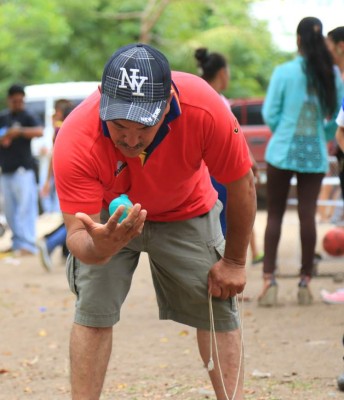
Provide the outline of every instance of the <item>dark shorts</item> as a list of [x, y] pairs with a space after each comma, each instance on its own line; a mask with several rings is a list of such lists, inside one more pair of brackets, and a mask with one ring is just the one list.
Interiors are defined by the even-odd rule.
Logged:
[[[225, 243], [220, 224], [219, 215], [222, 209], [222, 204], [218, 201], [210, 212], [203, 216], [180, 222], [145, 222], [145, 226], [142, 234], [133, 240], [105, 265], [86, 265], [70, 255], [67, 261], [67, 276], [71, 290], [77, 296], [75, 322], [82, 325], [94, 327], [110, 327], [119, 321], [121, 307], [129, 291], [133, 275], [137, 266], [141, 252], [147, 252], [149, 259], [153, 282], [158, 303], [160, 319], [168, 319], [197, 328], [210, 330], [207, 279], [208, 272], [211, 267], [223, 254]], [[213, 299], [213, 307], [215, 326], [216, 331], [230, 331], [238, 328], [239, 324], [237, 304], [235, 297], [228, 300]]]

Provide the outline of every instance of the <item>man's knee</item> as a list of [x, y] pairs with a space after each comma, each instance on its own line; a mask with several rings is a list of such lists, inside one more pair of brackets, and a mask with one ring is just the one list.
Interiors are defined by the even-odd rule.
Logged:
[[72, 336], [81, 337], [85, 338], [84, 339], [101, 337], [106, 336], [112, 333], [112, 327], [95, 327], [87, 326], [76, 323], [73, 324], [72, 332]]

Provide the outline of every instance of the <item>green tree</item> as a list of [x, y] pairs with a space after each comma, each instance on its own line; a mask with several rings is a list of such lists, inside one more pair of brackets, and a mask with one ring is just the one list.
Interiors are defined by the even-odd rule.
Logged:
[[114, 50], [125, 44], [139, 41], [152, 44], [162, 50], [170, 61], [172, 68], [197, 73], [196, 64], [193, 56], [196, 48], [202, 46], [208, 47], [210, 51], [220, 51], [226, 56], [231, 66], [232, 78], [230, 87], [226, 95], [232, 97], [260, 96], [264, 94], [273, 66], [287, 57], [273, 46], [270, 35], [265, 24], [254, 20], [249, 14], [250, 6], [255, 0], [244, 0], [240, 2], [225, 2], [221, 0], [126, 0], [87, 0], [87, 8], [85, 0], [0, 0], [0, 23], [2, 27], [0, 34], [0, 91], [4, 94], [7, 87], [14, 82], [21, 82], [27, 84], [75, 80], [100, 80], [104, 64]]

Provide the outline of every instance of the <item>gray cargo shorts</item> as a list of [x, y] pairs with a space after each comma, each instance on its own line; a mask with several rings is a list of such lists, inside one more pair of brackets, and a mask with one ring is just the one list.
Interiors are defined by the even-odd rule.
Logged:
[[[76, 302], [75, 323], [92, 327], [111, 327], [119, 321], [121, 307], [129, 291], [134, 273], [138, 265], [139, 257], [141, 252], [147, 252], [159, 310], [159, 319], [168, 319], [197, 328], [206, 330], [210, 329], [207, 279], [209, 270], [215, 262], [219, 260], [223, 254], [225, 243], [220, 224], [219, 215], [222, 209], [222, 203], [218, 200], [211, 211], [204, 215], [184, 221], [172, 222], [156, 222], [146, 221], [142, 234], [134, 239], [105, 265], [86, 265], [71, 255], [67, 258], [67, 276], [70, 288], [76, 296]], [[216, 331], [230, 331], [239, 328], [239, 319], [236, 299], [221, 300], [217, 298], [212, 298], [215, 327]]]

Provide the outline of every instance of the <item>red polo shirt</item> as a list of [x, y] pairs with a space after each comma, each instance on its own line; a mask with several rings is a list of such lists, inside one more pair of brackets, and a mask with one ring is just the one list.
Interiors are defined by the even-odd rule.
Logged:
[[133, 203], [139, 203], [148, 211], [147, 219], [154, 221], [175, 221], [188, 219], [206, 213], [213, 207], [218, 195], [211, 183], [209, 173], [220, 183], [228, 183], [239, 179], [249, 171], [251, 164], [247, 144], [236, 119], [224, 104], [219, 95], [202, 78], [186, 73], [174, 72], [172, 78], [179, 92], [174, 101], [175, 105], [179, 103], [181, 114], [169, 116], [174, 119], [168, 123], [169, 131], [143, 164], [140, 157], [134, 158], [125, 158], [109, 138], [104, 134], [99, 116], [100, 92], [96, 91], [83, 102], [68, 116], [59, 132], [54, 147], [54, 166], [56, 185], [62, 211], [71, 214], [82, 212], [89, 214], [98, 214], [102, 207], [107, 208], [111, 200], [123, 193], [127, 194]]

